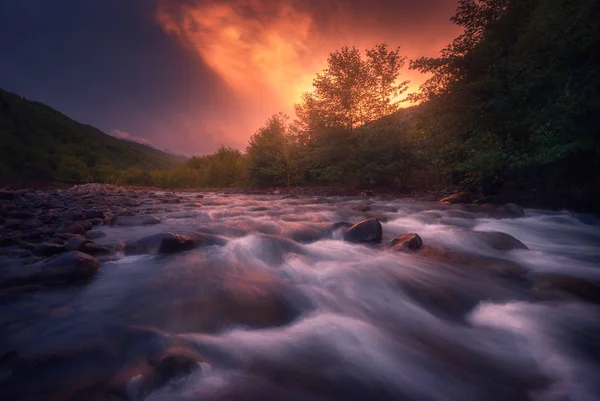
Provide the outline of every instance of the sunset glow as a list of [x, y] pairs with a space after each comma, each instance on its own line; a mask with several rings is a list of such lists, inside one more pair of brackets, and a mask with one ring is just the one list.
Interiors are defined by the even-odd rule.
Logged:
[[[412, 58], [438, 51], [436, 43], [430, 43], [430, 48], [411, 46], [411, 38], [377, 27], [359, 26], [352, 27], [353, 35], [345, 34], [349, 17], [342, 12], [331, 15], [333, 28], [319, 26], [314, 10], [303, 8], [291, 1], [275, 2], [266, 2], [258, 0], [244, 0], [213, 2], [181, 2], [174, 4], [167, 0], [162, 0], [157, 10], [157, 20], [163, 30], [178, 39], [179, 43], [197, 56], [222, 79], [231, 91], [236, 101], [246, 105], [241, 114], [236, 114], [235, 121], [211, 121], [206, 119], [200, 123], [205, 129], [209, 126], [234, 143], [242, 143], [271, 114], [281, 111], [293, 116], [293, 105], [299, 102], [303, 93], [312, 91], [312, 82], [316, 74], [326, 67], [328, 54], [346, 44], [363, 50], [385, 40], [392, 48], [400, 44], [402, 54]], [[409, 92], [415, 92], [425, 76], [405, 68], [402, 79], [410, 79]]]

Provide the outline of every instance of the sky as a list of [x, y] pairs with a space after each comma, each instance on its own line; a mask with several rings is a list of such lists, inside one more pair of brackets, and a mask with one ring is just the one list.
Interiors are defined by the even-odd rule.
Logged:
[[[143, 143], [183, 155], [206, 154], [223, 145], [244, 149], [248, 138], [274, 113], [283, 112], [293, 117], [293, 105], [299, 101], [302, 93], [309, 91], [315, 74], [325, 68], [329, 53], [347, 44], [363, 50], [383, 41], [393, 48], [400, 46], [402, 55], [412, 59], [424, 56], [435, 56], [461, 31], [449, 21], [457, 5], [457, 0], [90, 0], [2, 0], [0, 4], [0, 87], [30, 99], [43, 102], [80, 122], [92, 125], [114, 136]], [[410, 90], [416, 90], [425, 77], [416, 71], [405, 69], [401, 78], [411, 80]]]

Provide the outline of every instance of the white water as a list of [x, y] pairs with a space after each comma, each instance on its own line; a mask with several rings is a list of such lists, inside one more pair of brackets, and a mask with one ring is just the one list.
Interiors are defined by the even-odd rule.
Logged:
[[[600, 226], [589, 216], [528, 210], [524, 218], [498, 219], [435, 204], [372, 199], [372, 212], [360, 213], [349, 208], [366, 200], [333, 199], [336, 203], [315, 205], [312, 199], [280, 200], [265, 196], [224, 197], [214, 194], [198, 201], [204, 206], [188, 209], [175, 205], [171, 210], [155, 213], [164, 223], [151, 227], [100, 228], [109, 235], [98, 242], [110, 243], [136, 239], [153, 232], [193, 233], [197, 231], [218, 234], [229, 240], [225, 246], [208, 246], [169, 256], [132, 256], [105, 263], [100, 276], [79, 295], [75, 302], [89, 324], [85, 330], [78, 319], [64, 327], [38, 327], [52, 338], [43, 346], [54, 347], [113, 324], [150, 324], [190, 342], [210, 361], [195, 373], [148, 395], [148, 400], [439, 400], [491, 400], [600, 400], [600, 306], [563, 294], [541, 299], [531, 286], [535, 274], [553, 272], [600, 282]], [[199, 316], [185, 312], [182, 302], [213, 296], [213, 276], [231, 277], [242, 283], [251, 280], [250, 292], [274, 294], [298, 314], [289, 324], [258, 328], [239, 323], [207, 330], [195, 321]], [[414, 254], [392, 252], [386, 248], [342, 242], [338, 234], [315, 241], [335, 221], [357, 222], [371, 213], [388, 219], [383, 224], [384, 244], [405, 232], [418, 232], [425, 245], [483, 257], [474, 267]], [[512, 235], [528, 246], [529, 250], [497, 251], [475, 234], [480, 231], [499, 231]], [[485, 257], [513, 262], [527, 270], [527, 274], [508, 277], [486, 268]], [[188, 218], [168, 218], [187, 209], [193, 211]], [[284, 290], [277, 290], [275, 283], [285, 283]]]

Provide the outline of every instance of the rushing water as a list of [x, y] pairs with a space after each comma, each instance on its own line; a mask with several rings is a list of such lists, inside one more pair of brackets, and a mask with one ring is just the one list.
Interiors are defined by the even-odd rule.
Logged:
[[[211, 193], [196, 201], [195, 194], [183, 194], [185, 202], [165, 210], [150, 201], [139, 209], [162, 218], [162, 224], [139, 227], [98, 227], [108, 235], [95, 242], [107, 244], [134, 240], [151, 233], [168, 232], [195, 235], [199, 232], [218, 235], [225, 240], [224, 245], [208, 245], [170, 255], [118, 255], [117, 259], [105, 261], [95, 279], [84, 287], [36, 294], [2, 308], [2, 314], [32, 314], [36, 318], [6, 334], [7, 344], [33, 354], [63, 353], [71, 349], [85, 349], [102, 339], [120, 338], [122, 327], [153, 327], [167, 333], [206, 357], [197, 370], [143, 396], [136, 384], [140, 376], [130, 375], [126, 392], [129, 399], [168, 400], [553, 400], [600, 400], [600, 306], [567, 294], [536, 286], [537, 277], [554, 274], [600, 282], [600, 227], [595, 217], [527, 209], [524, 218], [501, 218], [471, 209], [397, 199], [369, 199], [371, 211], [364, 213], [351, 209], [366, 199], [329, 198], [327, 203], [315, 203], [314, 199], [281, 199], [271, 196], [226, 196]], [[80, 383], [102, 367], [103, 358], [82, 354], [47, 368], [42, 367], [18, 378], [22, 399], [42, 399], [42, 393], [60, 381]], [[383, 221], [383, 243], [377, 246], [344, 242], [338, 232], [328, 230], [332, 223], [343, 221], [354, 223], [371, 214]], [[411, 231], [420, 234], [425, 245], [446, 253], [393, 252], [386, 246], [394, 237]], [[495, 250], [477, 233], [494, 230], [512, 235], [530, 249]], [[120, 356], [147, 352], [153, 345], [137, 339], [116, 351]], [[89, 394], [89, 398], [75, 394], [73, 399], [112, 399]], [[39, 315], [36, 305], [44, 305], [45, 312]], [[89, 357], [95, 367], [84, 364]], [[109, 363], [107, 369], [120, 370]]]

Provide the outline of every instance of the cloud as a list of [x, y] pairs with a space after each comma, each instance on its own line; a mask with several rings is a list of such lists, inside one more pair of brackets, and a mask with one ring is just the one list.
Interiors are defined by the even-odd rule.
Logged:
[[[222, 143], [242, 147], [250, 135], [271, 115], [280, 111], [294, 116], [294, 103], [299, 102], [303, 93], [312, 91], [312, 81], [317, 73], [326, 68], [328, 54], [345, 45], [354, 46], [362, 50], [386, 41], [390, 47], [401, 46], [401, 53], [411, 58], [434, 55], [456, 35], [457, 29], [448, 21], [456, 6], [455, 0], [353, 0], [287, 0], [275, 1], [253, 0], [157, 0], [156, 21], [165, 32], [177, 39], [181, 46], [197, 57], [225, 83], [230, 97], [229, 101], [213, 113], [205, 113], [192, 124]], [[418, 72], [405, 70], [401, 78], [411, 80], [410, 91], [415, 91], [426, 78]]]
[[135, 142], [149, 146], [153, 146], [153, 145], [148, 139], [138, 136], [133, 135], [124, 131], [122, 131], [118, 129], [114, 129], [110, 134], [116, 138], [125, 140]]

